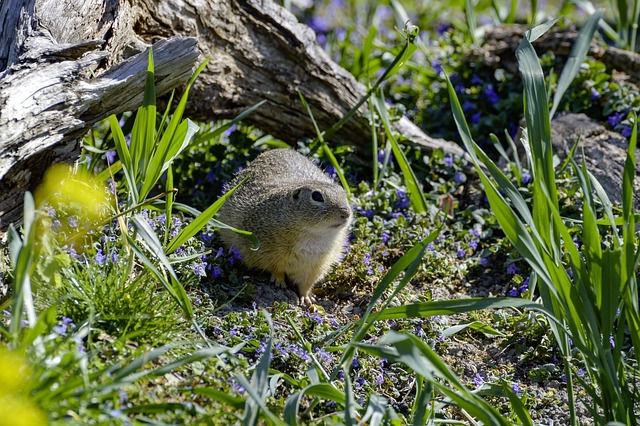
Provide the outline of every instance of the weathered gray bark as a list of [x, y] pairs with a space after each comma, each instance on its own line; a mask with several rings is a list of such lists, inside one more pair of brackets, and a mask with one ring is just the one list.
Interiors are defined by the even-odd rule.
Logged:
[[[211, 60], [191, 91], [186, 116], [196, 119], [230, 118], [265, 98], [269, 102], [247, 120], [264, 131], [289, 142], [315, 135], [312, 124], [298, 98], [298, 90], [304, 94], [321, 129], [327, 129], [344, 115], [365, 94], [365, 88], [354, 77], [331, 61], [315, 41], [315, 34], [287, 11], [268, 0], [5, 0], [0, 5], [0, 159], [0, 187], [5, 188], [0, 203], [0, 230], [19, 217], [23, 191], [34, 188], [47, 166], [53, 162], [75, 159], [80, 137], [97, 121], [113, 113], [134, 109], [141, 103], [147, 55], [135, 56], [154, 43], [158, 92], [163, 93], [183, 84], [192, 69], [199, 49]], [[456, 144], [427, 136], [406, 118], [394, 125], [410, 142], [430, 149], [439, 147], [459, 155], [462, 151]], [[370, 128], [366, 117], [359, 113], [333, 137], [361, 147], [370, 141]], [[175, 36], [181, 37], [167, 42], [158, 42]]]
[[[515, 52], [529, 27], [522, 25], [503, 25], [492, 28], [487, 32], [482, 46], [473, 50], [467, 58], [471, 63], [480, 59], [487, 64], [494, 67], [502, 67], [517, 75], [518, 67]], [[609, 66], [630, 76], [636, 84], [640, 81], [640, 54], [612, 47], [606, 47], [592, 40], [588, 54], [596, 59], [600, 60]], [[546, 51], [553, 51], [557, 56], [567, 57], [570, 53], [578, 35], [576, 30], [564, 28], [550, 30], [533, 43], [539, 55]]]
[[[618, 133], [607, 130], [604, 126], [583, 114], [577, 114], [569, 113], [554, 119], [551, 123], [551, 134], [554, 151], [563, 161], [568, 156], [575, 142], [581, 140], [575, 155], [577, 163], [581, 163], [583, 154], [588, 171], [594, 175], [605, 191], [612, 202], [617, 203], [622, 203], [622, 191], [623, 173], [628, 147], [628, 140]], [[636, 169], [636, 177], [634, 181], [634, 205], [636, 209], [640, 207], [640, 181], [638, 177], [640, 170]]]

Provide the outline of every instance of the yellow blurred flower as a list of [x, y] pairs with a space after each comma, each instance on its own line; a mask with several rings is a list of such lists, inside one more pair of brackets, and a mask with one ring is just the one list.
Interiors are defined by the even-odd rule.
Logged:
[[40, 409], [29, 397], [28, 392], [31, 379], [31, 369], [25, 360], [18, 354], [0, 346], [0, 426], [39, 426], [48, 424], [44, 413]]
[[48, 169], [41, 184], [35, 191], [35, 198], [36, 208], [41, 208], [46, 201], [55, 208], [61, 204], [74, 206], [80, 209], [85, 219], [92, 221], [100, 219], [103, 215], [109, 201], [105, 187], [89, 173], [84, 171], [74, 172], [71, 166], [63, 164], [55, 164]]

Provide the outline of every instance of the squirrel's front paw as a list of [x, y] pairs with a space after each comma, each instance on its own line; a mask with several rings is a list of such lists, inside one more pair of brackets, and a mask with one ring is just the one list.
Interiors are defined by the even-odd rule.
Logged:
[[308, 295], [302, 296], [299, 297], [299, 304], [301, 305], [312, 306], [316, 301], [315, 297], [313, 295], [309, 294]]
[[281, 277], [275, 274], [271, 274], [270, 282], [274, 283], [277, 287], [283, 288], [287, 288], [287, 286], [284, 275]]

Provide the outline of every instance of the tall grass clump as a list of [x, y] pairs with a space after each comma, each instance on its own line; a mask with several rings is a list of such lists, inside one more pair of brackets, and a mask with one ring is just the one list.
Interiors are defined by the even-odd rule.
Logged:
[[[449, 81], [449, 94], [456, 123], [462, 139], [478, 171], [493, 211], [506, 236], [531, 267], [538, 282], [541, 301], [547, 312], [550, 327], [564, 360], [572, 425], [577, 424], [575, 399], [573, 393], [574, 381], [578, 382], [592, 400], [592, 404], [586, 404], [598, 425], [613, 421], [629, 425], [638, 425], [637, 363], [640, 340], [640, 319], [636, 272], [640, 261], [633, 209], [633, 179], [635, 175], [636, 124], [631, 136], [624, 170], [622, 211], [617, 214], [601, 186], [585, 167], [584, 159], [580, 165], [573, 159], [569, 160], [577, 177], [583, 196], [581, 224], [577, 237], [582, 243], [581, 250], [576, 246], [565, 219], [560, 214], [555, 178], [550, 130], [550, 116], [546, 84], [539, 61], [531, 43], [551, 26], [552, 22], [531, 29], [516, 51], [524, 86], [524, 106], [528, 138], [523, 141], [534, 179], [532, 207], [528, 206], [516, 188], [473, 140], [453, 87]], [[602, 14], [600, 10], [590, 18], [581, 31], [580, 38], [589, 40]], [[573, 79], [568, 65], [559, 79]], [[580, 367], [587, 371], [584, 376], [573, 373]], [[579, 40], [576, 45], [588, 46]]]

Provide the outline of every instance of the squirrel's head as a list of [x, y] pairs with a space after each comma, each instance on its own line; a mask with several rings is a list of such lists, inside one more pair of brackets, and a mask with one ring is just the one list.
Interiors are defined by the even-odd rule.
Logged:
[[315, 182], [306, 182], [296, 187], [291, 190], [289, 200], [298, 216], [307, 222], [308, 226], [318, 229], [333, 229], [340, 230], [349, 226], [352, 217], [352, 213], [344, 189], [338, 185], [333, 183]]

